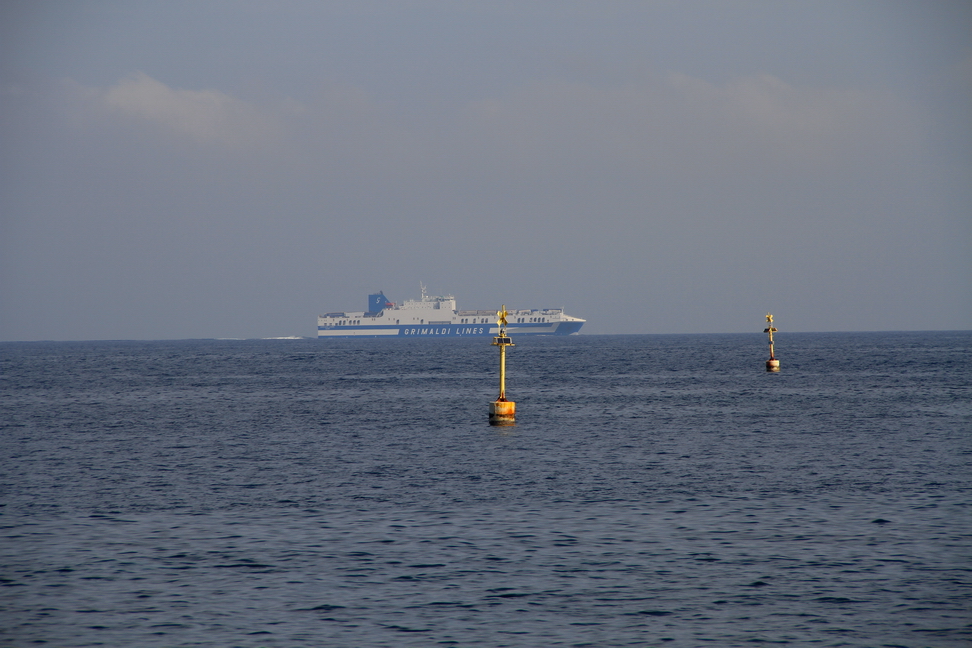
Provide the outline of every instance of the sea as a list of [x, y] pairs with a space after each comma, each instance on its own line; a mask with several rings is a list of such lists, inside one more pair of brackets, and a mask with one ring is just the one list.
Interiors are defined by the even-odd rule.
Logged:
[[487, 405], [498, 396], [498, 350], [487, 339], [229, 340], [2, 343], [0, 353], [0, 647], [406, 648], [795, 646], [915, 648], [972, 646], [972, 332], [778, 333], [775, 340], [782, 371], [767, 374], [768, 342], [762, 334], [517, 337], [507, 355], [507, 398], [516, 402], [516, 425], [492, 428]]

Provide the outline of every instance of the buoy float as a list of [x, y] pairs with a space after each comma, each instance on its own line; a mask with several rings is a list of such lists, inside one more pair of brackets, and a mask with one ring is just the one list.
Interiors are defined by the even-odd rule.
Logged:
[[766, 329], [764, 329], [764, 333], [768, 333], [769, 339], [770, 358], [766, 362], [766, 372], [780, 372], [780, 365], [779, 360], [776, 359], [774, 353], [774, 348], [773, 333], [779, 330], [773, 326], [773, 318], [772, 314], [768, 312], [766, 316], [766, 320], [768, 325]]
[[489, 404], [489, 424], [496, 426], [506, 426], [515, 424], [515, 402], [507, 400], [505, 393], [506, 353], [506, 346], [515, 346], [506, 334], [507, 318], [507, 312], [504, 304], [502, 309], [497, 312], [499, 327], [498, 335], [494, 339], [492, 345], [499, 347], [500, 355], [500, 372], [499, 395], [497, 399]]

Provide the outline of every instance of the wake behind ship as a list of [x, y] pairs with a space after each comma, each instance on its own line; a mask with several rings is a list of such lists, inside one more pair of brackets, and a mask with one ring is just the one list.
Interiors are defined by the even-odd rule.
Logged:
[[[318, 338], [349, 337], [439, 337], [494, 336], [498, 333], [497, 310], [458, 310], [454, 296], [427, 296], [423, 285], [421, 299], [407, 300], [400, 305], [390, 302], [381, 291], [368, 296], [368, 312], [333, 312], [318, 316]], [[577, 333], [586, 320], [564, 314], [563, 309], [507, 309], [507, 333], [511, 335], [567, 335]]]

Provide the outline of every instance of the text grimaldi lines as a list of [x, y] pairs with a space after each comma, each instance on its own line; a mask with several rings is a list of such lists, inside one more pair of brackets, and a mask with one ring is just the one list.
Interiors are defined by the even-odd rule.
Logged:
[[481, 335], [485, 334], [485, 327], [429, 327], [411, 328], [405, 327], [402, 331], [402, 335], [410, 335], [414, 336], [419, 335]]

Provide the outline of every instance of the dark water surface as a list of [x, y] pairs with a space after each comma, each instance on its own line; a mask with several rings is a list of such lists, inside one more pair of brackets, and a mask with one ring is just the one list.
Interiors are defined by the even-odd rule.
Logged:
[[487, 403], [496, 396], [497, 351], [485, 340], [307, 340], [43, 343], [1, 343], [0, 646], [422, 647], [671, 646], [971, 646], [972, 629], [972, 332], [777, 335], [781, 374], [765, 373], [766, 343], [761, 335], [523, 337], [509, 353], [508, 395], [517, 402], [518, 422], [512, 429], [487, 426]]

